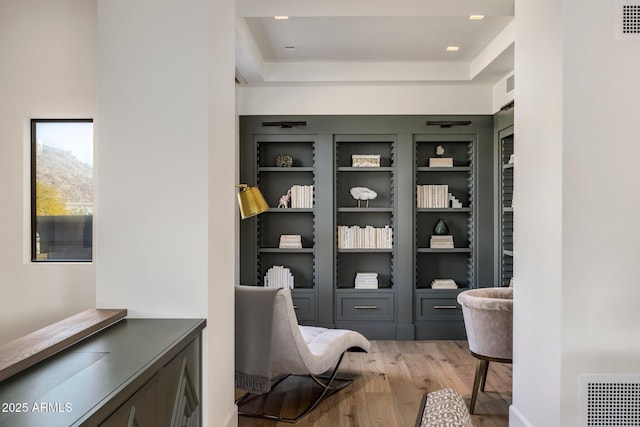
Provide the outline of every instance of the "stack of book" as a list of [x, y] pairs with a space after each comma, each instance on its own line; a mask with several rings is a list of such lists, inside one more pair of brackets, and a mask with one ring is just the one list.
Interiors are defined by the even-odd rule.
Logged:
[[293, 185], [290, 190], [291, 194], [291, 198], [290, 205], [291, 208], [313, 208], [313, 185]]
[[417, 208], [449, 208], [449, 198], [448, 185], [417, 185]]
[[374, 273], [366, 273], [360, 272], [356, 273], [355, 284], [355, 289], [378, 289], [378, 273], [372, 272]]
[[441, 157], [431, 157], [433, 158], [429, 158], [429, 167], [453, 167], [453, 158], [447, 157], [449, 158]]
[[434, 289], [457, 289], [458, 285], [456, 284], [455, 280], [451, 279], [434, 279], [431, 283], [431, 288]]
[[264, 286], [272, 288], [285, 288], [294, 289], [294, 278], [289, 268], [281, 266], [272, 266], [267, 272], [264, 278]]
[[368, 225], [363, 227], [357, 226], [338, 226], [338, 247], [344, 249], [367, 249], [392, 248], [392, 230], [391, 226], [375, 227]]
[[454, 249], [453, 235], [432, 235], [430, 241], [430, 248], [437, 249]]
[[301, 237], [300, 235], [281, 235], [280, 238], [279, 244], [279, 248], [302, 248]]

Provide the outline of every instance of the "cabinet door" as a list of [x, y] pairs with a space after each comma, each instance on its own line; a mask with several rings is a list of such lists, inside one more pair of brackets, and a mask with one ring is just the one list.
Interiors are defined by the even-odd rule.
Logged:
[[160, 402], [160, 375], [158, 373], [118, 409], [101, 424], [102, 427], [154, 427], [168, 425], [162, 422], [161, 414], [158, 408], [158, 402]]
[[197, 338], [182, 352], [166, 365], [162, 371], [161, 390], [162, 388], [161, 404], [157, 411], [162, 414], [163, 424], [171, 427], [184, 426], [200, 426], [201, 410], [200, 381], [200, 342]]

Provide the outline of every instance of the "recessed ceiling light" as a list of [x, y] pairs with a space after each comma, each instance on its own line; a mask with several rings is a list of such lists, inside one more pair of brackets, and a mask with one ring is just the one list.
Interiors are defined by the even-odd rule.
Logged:
[[290, 18], [287, 16], [274, 16], [274, 19], [279, 20], [286, 20]]
[[460, 48], [457, 46], [447, 46], [446, 49], [446, 51], [450, 52], [454, 52], [459, 50]]
[[285, 46], [284, 49], [290, 51], [291, 51], [295, 50], [295, 46]]
[[471, 20], [482, 20], [484, 19], [484, 15], [470, 15], [468, 19]]

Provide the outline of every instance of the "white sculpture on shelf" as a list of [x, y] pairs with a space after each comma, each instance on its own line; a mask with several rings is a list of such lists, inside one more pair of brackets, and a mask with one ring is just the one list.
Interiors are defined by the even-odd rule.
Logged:
[[369, 188], [363, 187], [354, 187], [350, 189], [350, 193], [353, 198], [359, 202], [357, 207], [361, 207], [359, 201], [366, 200], [366, 207], [369, 207], [369, 200], [373, 200], [377, 197], [377, 193]]
[[279, 208], [288, 208], [289, 206], [291, 195], [291, 190], [289, 189], [286, 194], [282, 195], [279, 200], [278, 207]]

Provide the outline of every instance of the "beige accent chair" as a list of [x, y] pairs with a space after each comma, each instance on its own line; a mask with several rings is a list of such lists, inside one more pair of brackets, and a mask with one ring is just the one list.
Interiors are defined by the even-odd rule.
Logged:
[[[290, 290], [238, 285], [235, 289], [236, 305], [236, 321], [235, 328], [236, 346], [235, 369], [236, 387], [247, 393], [236, 401], [241, 415], [287, 422], [296, 422], [314, 409], [323, 398], [351, 383], [351, 380], [337, 379], [338, 368], [346, 351], [369, 352], [370, 342], [360, 333], [353, 331], [299, 325], [293, 304]], [[320, 388], [319, 396], [304, 410], [297, 416], [289, 418], [251, 411], [245, 411], [245, 404], [258, 397], [267, 394], [280, 383], [292, 375], [310, 377]]]
[[470, 405], [470, 413], [474, 413], [478, 390], [484, 391], [489, 362], [512, 363], [513, 335], [513, 288], [481, 288], [471, 289], [460, 293], [457, 299], [462, 308], [469, 347], [472, 355], [478, 359]]

